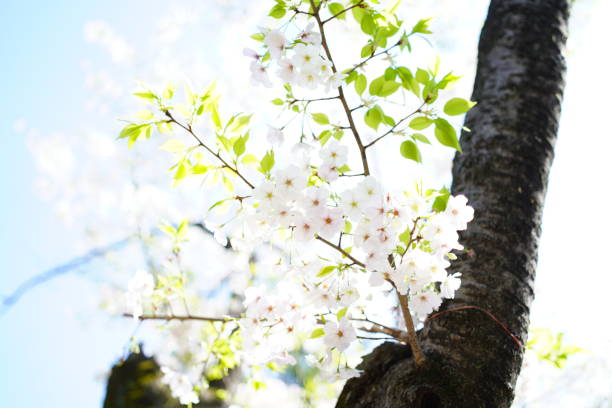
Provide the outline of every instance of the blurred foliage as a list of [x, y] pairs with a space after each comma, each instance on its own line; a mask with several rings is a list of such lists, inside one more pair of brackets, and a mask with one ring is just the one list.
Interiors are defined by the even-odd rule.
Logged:
[[532, 329], [527, 344], [527, 349], [535, 352], [537, 356], [540, 360], [547, 361], [555, 366], [559, 368], [563, 368], [569, 357], [574, 354], [585, 351], [584, 349], [571, 345], [564, 344], [563, 339], [564, 333], [553, 333], [550, 329], [542, 328], [540, 329]]

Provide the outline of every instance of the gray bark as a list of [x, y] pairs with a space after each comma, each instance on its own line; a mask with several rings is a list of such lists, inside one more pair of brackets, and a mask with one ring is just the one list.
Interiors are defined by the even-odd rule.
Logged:
[[[450, 271], [463, 273], [463, 284], [454, 300], [443, 304], [441, 310], [473, 304], [492, 313], [522, 341], [526, 341], [532, 299], [542, 212], [560, 114], [565, 68], [562, 52], [565, 43], [569, 10], [568, 0], [492, 0], [480, 39], [477, 72], [472, 99], [479, 103], [466, 117], [466, 126], [473, 131], [462, 134], [461, 141], [464, 153], [456, 155], [453, 166], [453, 194], [466, 194], [475, 210], [475, 218], [460, 238], [469, 252], [459, 256]], [[391, 343], [381, 345], [365, 358], [361, 367], [364, 371], [360, 377], [348, 381], [337, 403], [338, 408], [461, 407], [509, 407], [513, 399], [513, 391], [522, 362], [523, 350], [486, 314], [474, 309], [448, 312], [428, 322], [419, 333], [419, 340], [429, 361], [425, 367], [417, 369], [407, 346]]]

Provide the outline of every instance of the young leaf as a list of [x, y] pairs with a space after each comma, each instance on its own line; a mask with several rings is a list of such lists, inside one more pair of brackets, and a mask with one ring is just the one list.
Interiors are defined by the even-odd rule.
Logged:
[[455, 129], [453, 127], [449, 122], [442, 118], [435, 119], [435, 135], [437, 139], [441, 144], [455, 149], [461, 153], [461, 148], [459, 144]]
[[162, 150], [164, 150], [175, 153], [178, 152], [185, 150], [185, 145], [181, 140], [175, 139], [169, 139], [159, 148]]
[[325, 335], [325, 332], [323, 328], [318, 328], [313, 330], [310, 336], [311, 339], [317, 338], [321, 337]]
[[245, 152], [246, 148], [246, 143], [248, 139], [248, 133], [240, 137], [234, 142], [233, 147], [234, 152], [236, 155], [236, 157], [239, 157]]
[[409, 126], [411, 128], [417, 130], [421, 130], [425, 129], [430, 126], [433, 122], [433, 120], [425, 116], [421, 116], [415, 118], [410, 121]]
[[316, 276], [319, 277], [323, 277], [328, 275], [332, 273], [338, 267], [331, 265], [330, 266], [326, 266], [322, 268]]
[[412, 140], [406, 140], [401, 143], [400, 148], [400, 152], [405, 158], [421, 163], [422, 159], [421, 154], [417, 146]]
[[268, 15], [276, 19], [280, 19], [281, 18], [286, 14], [286, 10], [284, 6], [281, 4], [276, 4], [270, 11]]
[[362, 18], [360, 23], [361, 29], [363, 32], [369, 35], [373, 35], [376, 29], [376, 24], [374, 20], [370, 14], [369, 13], [365, 13]]
[[[344, 8], [342, 4], [336, 2], [328, 4], [328, 8], [332, 16], [334, 16], [344, 10]], [[345, 19], [346, 15], [346, 13], [344, 13], [339, 15], [335, 18], [341, 19]]]
[[274, 151], [270, 150], [264, 156], [261, 160], [260, 162], [260, 166], [259, 170], [264, 174], [268, 174], [271, 170], [273, 167], [275, 163], [274, 155]]
[[450, 196], [450, 194], [449, 190], [445, 187], [444, 187], [439, 191], [440, 195], [434, 200], [434, 202], [432, 205], [432, 209], [437, 212], [441, 212], [445, 210], [447, 205], [448, 200]]
[[218, 112], [217, 104], [216, 103], [211, 105], [211, 119], [214, 125], [215, 125], [215, 129], [218, 130], [222, 129], [222, 124], [219, 113]]
[[452, 116], [456, 115], [460, 115], [469, 111], [472, 107], [476, 105], [476, 102], [469, 101], [461, 98], [453, 98], [445, 103], [444, 110], [445, 114]]
[[311, 115], [313, 120], [317, 123], [322, 125], [326, 125], [330, 123], [327, 115], [323, 113], [314, 113]]
[[134, 95], [149, 102], [151, 102], [158, 98], [157, 97], [156, 95], [150, 92], [139, 92], [132, 94]]
[[377, 130], [379, 126], [383, 119], [382, 109], [377, 105], [368, 110], [365, 115], [364, 118], [365, 123], [370, 127]]
[[330, 138], [332, 136], [332, 132], [328, 129], [326, 129], [319, 135], [318, 139], [322, 147], [323, 146], [324, 146]]
[[424, 135], [420, 133], [415, 133], [410, 136], [416, 141], [419, 141], [423, 143], [430, 144], [432, 144], [431, 143], [428, 138]]
[[428, 19], [423, 19], [419, 21], [415, 25], [412, 30], [412, 33], [416, 33], [431, 34], [431, 31], [429, 31], [429, 23], [431, 19], [432, 18], [426, 18]]
[[425, 85], [429, 82], [429, 76], [428, 72], [420, 68], [418, 68], [415, 76], [417, 81], [422, 84]]
[[136, 119], [139, 119], [145, 121], [150, 120], [154, 118], [154, 114], [149, 110], [147, 110], [146, 109], [138, 112], [135, 116]]
[[355, 90], [357, 94], [362, 95], [367, 85], [367, 79], [365, 75], [364, 74], [360, 74], [356, 77], [355, 84]]
[[371, 95], [385, 97], [389, 96], [395, 92], [399, 88], [400, 84], [394, 81], [390, 81], [386, 80], [384, 76], [382, 76], [375, 79], [370, 83], [369, 92]]
[[230, 130], [230, 132], [235, 133], [237, 133], [241, 131], [244, 127], [248, 125], [252, 116], [252, 114], [250, 115], [242, 115], [235, 118], [233, 125]]

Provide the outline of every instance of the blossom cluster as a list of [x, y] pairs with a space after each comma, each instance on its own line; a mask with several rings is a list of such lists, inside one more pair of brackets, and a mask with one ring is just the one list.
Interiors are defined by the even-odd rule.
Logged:
[[[307, 186], [309, 174], [292, 165], [276, 172], [273, 176], [254, 190], [257, 211], [244, 220], [252, 225], [253, 236], [261, 236], [262, 231], [287, 230], [300, 245], [316, 239], [332, 245], [349, 255], [343, 248], [351, 248], [350, 257], [333, 261], [297, 262], [288, 266], [282, 284], [269, 291], [260, 287], [248, 289], [244, 304], [247, 313], [240, 323], [249, 350], [254, 350], [258, 360], [289, 364], [296, 362], [290, 353], [295, 344], [288, 336], [320, 334], [328, 347], [344, 352], [357, 337], [352, 315], [368, 315], [367, 293], [383, 284], [389, 289], [395, 288], [401, 295], [407, 295], [415, 319], [422, 319], [439, 307], [443, 298], [452, 298], [460, 285], [459, 273], [447, 274], [453, 249], [464, 249], [459, 243], [457, 231], [465, 229], [474, 212], [464, 196], [449, 196], [445, 211], [438, 212], [431, 210], [436, 195], [393, 195], [384, 191], [382, 186], [373, 176], [366, 177], [352, 188], [338, 194], [330, 191], [328, 182]], [[368, 276], [369, 288], [361, 291], [355, 281], [364, 277], [363, 271]], [[340, 241], [341, 236], [345, 246], [333, 244]]]
[[[249, 115], [237, 114], [224, 123], [211, 89], [200, 95], [187, 91], [191, 106], [185, 115], [167, 105], [168, 98], [149, 91], [137, 95], [158, 104], [165, 117], [157, 122], [127, 125], [122, 135], [137, 140], [143, 126], [148, 139], [152, 123], [165, 129], [176, 125], [188, 131], [222, 166], [204, 164], [181, 142], [170, 150], [182, 155], [174, 176], [176, 182], [190, 173], [222, 179], [225, 189], [233, 194], [210, 207], [234, 202], [239, 209], [221, 226], [203, 223], [221, 245], [256, 256], [263, 242], [276, 247], [282, 256], [274, 265], [280, 279], [272, 283], [253, 272], [250, 286], [244, 292], [242, 311], [210, 321], [223, 327], [214, 330], [217, 343], [224, 332], [241, 337], [239, 342], [215, 345], [218, 360], [231, 361], [222, 368], [231, 369], [239, 363], [249, 366], [298, 364], [298, 354], [306, 353], [306, 360], [334, 378], [346, 379], [358, 373], [348, 354], [364, 333], [381, 333], [407, 343], [415, 350], [414, 340], [406, 334], [441, 306], [443, 299], [453, 299], [461, 284], [461, 273], [448, 273], [455, 251], [463, 251], [458, 232], [466, 229], [474, 214], [464, 195], [453, 196], [444, 190], [390, 191], [368, 171], [366, 149], [389, 134], [403, 137], [400, 152], [406, 159], [422, 162], [416, 142], [431, 144], [423, 133], [408, 135], [408, 128], [421, 131], [433, 125], [436, 141], [460, 151], [454, 128], [429, 106], [454, 78], [451, 74], [437, 81], [437, 69], [426, 71], [418, 68], [414, 76], [408, 68], [396, 66], [388, 50], [404, 47], [411, 34], [428, 32], [424, 19], [385, 51], [376, 53], [370, 41], [362, 53], [363, 61], [347, 71], [351, 77], [336, 71], [322, 33], [315, 31], [312, 21], [294, 37], [276, 28], [264, 28], [257, 36], [266, 51], [243, 50], [252, 60], [250, 66], [253, 82], [271, 88], [270, 71], [276, 66], [276, 74], [284, 82], [287, 100], [277, 99], [271, 103], [307, 116], [309, 102], [341, 98], [350, 127], [329, 119], [325, 113], [311, 114], [316, 123], [328, 127], [310, 145], [303, 123], [299, 140], [290, 151], [290, 165], [280, 158], [278, 166], [271, 149], [260, 159], [247, 151]], [[141, 271], [129, 283], [128, 304], [137, 319], [148, 306], [169, 301], [162, 284], [155, 285], [151, 276]], [[395, 120], [379, 105], [399, 89], [413, 92], [422, 106], [406, 117]], [[342, 91], [329, 98], [296, 99], [291, 85], [313, 90], [323, 86], [327, 91], [352, 82], [363, 104], [350, 109]], [[354, 8], [361, 29], [383, 47], [399, 28], [392, 23], [378, 27], [369, 8]], [[395, 306], [399, 296], [402, 318], [396, 330], [369, 319], [377, 314], [376, 297], [388, 298]], [[184, 375], [168, 370], [166, 381], [183, 403], [195, 402], [192, 386]], [[351, 113], [365, 107], [364, 122], [375, 130], [384, 125], [389, 129], [369, 144], [362, 143]], [[364, 173], [349, 175], [349, 149], [344, 143], [342, 129], [351, 129], [360, 152]], [[391, 62], [384, 75], [369, 81], [364, 72], [364, 64], [377, 55], [387, 54]], [[216, 138], [197, 138], [193, 126], [202, 114], [209, 112]], [[287, 123], [282, 129], [268, 125], [268, 141], [273, 145], [283, 144], [292, 132]], [[443, 111], [450, 116], [465, 113], [473, 104], [467, 100], [449, 100]], [[232, 179], [238, 180], [249, 193], [235, 192]], [[187, 125], [180, 124], [175, 113], [185, 116]], [[376, 106], [362, 96], [366, 89]], [[323, 27], [316, 10], [319, 26]]]
[[285, 83], [301, 86], [310, 89], [314, 89], [323, 84], [327, 92], [340, 86], [346, 74], [332, 72], [332, 63], [323, 56], [323, 52], [320, 33], [313, 30], [313, 23], [311, 23], [292, 41], [288, 40], [283, 32], [277, 29], [265, 29], [266, 33], [263, 41], [268, 53], [261, 55], [249, 48], [244, 49], [244, 55], [253, 58], [250, 67], [253, 82], [268, 87], [273, 86], [268, 73], [272, 65], [267, 63], [268, 57], [277, 65], [277, 75]]

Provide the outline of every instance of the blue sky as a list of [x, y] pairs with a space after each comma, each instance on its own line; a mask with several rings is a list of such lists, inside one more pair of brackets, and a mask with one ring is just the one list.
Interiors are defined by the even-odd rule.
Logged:
[[[52, 2], [8, 0], [3, 2], [0, 18], [0, 50], [2, 65], [0, 109], [2, 113], [0, 123], [0, 184], [3, 192], [0, 204], [0, 293], [5, 294], [26, 278], [66, 261], [76, 254], [73, 233], [64, 227], [54, 215], [49, 204], [39, 199], [33, 189], [35, 173], [24, 135], [13, 131], [13, 123], [20, 118], [31, 120], [46, 130], [73, 129], [78, 127], [82, 111], [81, 102], [85, 97], [80, 60], [87, 52], [87, 45], [83, 39], [83, 23], [93, 18], [120, 20], [136, 7], [119, 1], [91, 2], [59, 1]], [[95, 382], [92, 367], [105, 368], [120, 355], [123, 345], [129, 334], [129, 327], [119, 323], [119, 327], [92, 324], [87, 320], [106, 319], [101, 312], [85, 319], [76, 318], [66, 312], [90, 303], [95, 290], [89, 282], [75, 274], [32, 291], [0, 320], [0, 406], [10, 407], [98, 407], [103, 391], [102, 382]], [[89, 370], [84, 371], [81, 364], [86, 361]]]

